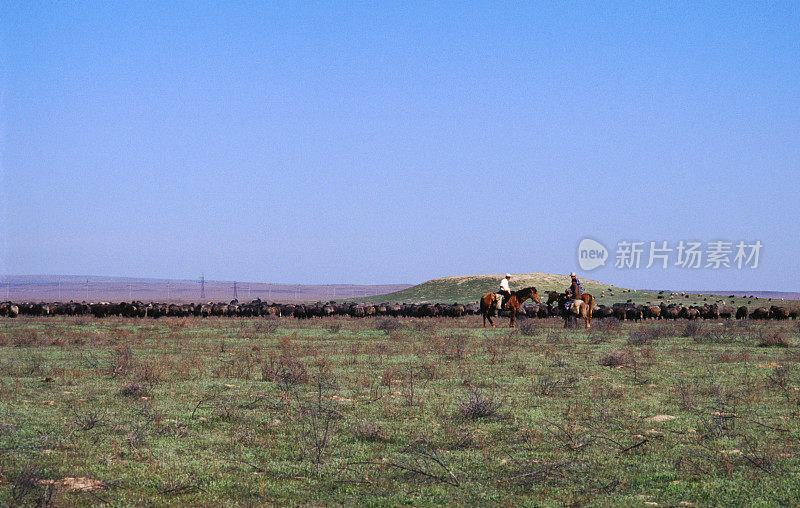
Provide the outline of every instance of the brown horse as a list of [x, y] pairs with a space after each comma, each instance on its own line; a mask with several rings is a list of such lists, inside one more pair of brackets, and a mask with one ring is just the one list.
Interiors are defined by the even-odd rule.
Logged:
[[566, 303], [574, 301], [562, 293], [552, 291], [548, 293], [548, 305], [555, 299], [562, 314], [565, 320], [574, 316], [583, 318], [586, 324], [586, 328], [590, 328], [591, 324], [593, 307], [595, 301], [593, 295], [586, 293], [582, 293], [581, 297], [576, 301], [584, 303], [574, 306], [571, 302], [568, 307]]
[[[517, 313], [523, 302], [529, 298], [531, 298], [538, 303], [542, 303], [535, 287], [529, 287], [518, 291], [512, 291], [505, 308], [510, 311], [510, 327], [514, 327]], [[497, 308], [497, 297], [495, 293], [490, 293], [483, 295], [480, 301], [480, 309], [483, 316], [483, 326], [486, 327], [487, 318], [492, 327], [495, 327], [492, 318]]]

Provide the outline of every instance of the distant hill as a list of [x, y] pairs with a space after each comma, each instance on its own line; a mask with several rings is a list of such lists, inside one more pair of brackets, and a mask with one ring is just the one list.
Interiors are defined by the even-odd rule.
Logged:
[[[396, 292], [359, 299], [363, 301], [376, 302], [434, 302], [451, 303], [455, 302], [464, 303], [476, 302], [481, 295], [497, 289], [504, 274], [487, 274], [483, 275], [455, 276], [438, 278]], [[570, 280], [569, 274], [527, 273], [523, 274], [512, 274], [511, 289], [516, 290], [531, 286], [535, 286], [541, 296], [546, 291], [563, 291], [569, 286]], [[585, 278], [579, 278], [585, 290], [599, 298], [602, 293], [620, 295], [615, 299], [619, 301], [623, 293], [627, 293], [633, 291], [628, 289]]]
[[[2, 275], [0, 279], [0, 300], [27, 301], [63, 301], [112, 302], [136, 300], [141, 301], [179, 302], [228, 301], [234, 299], [234, 281], [205, 280], [205, 298], [201, 298], [201, 285], [199, 280], [151, 279], [102, 276], [50, 275]], [[343, 300], [397, 291], [411, 286], [407, 284], [359, 285], [353, 284], [302, 285], [236, 281], [236, 295], [240, 301], [248, 301], [259, 298], [270, 301], [294, 301]]]

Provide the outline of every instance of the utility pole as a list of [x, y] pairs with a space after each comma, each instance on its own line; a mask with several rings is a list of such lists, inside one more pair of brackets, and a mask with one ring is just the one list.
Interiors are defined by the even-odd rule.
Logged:
[[238, 300], [237, 283], [235, 280], [233, 283], [233, 298], [234, 300]]
[[204, 274], [201, 274], [200, 284], [201, 286], [200, 298], [201, 302], [205, 300], [206, 296], [205, 291], [205, 281]]

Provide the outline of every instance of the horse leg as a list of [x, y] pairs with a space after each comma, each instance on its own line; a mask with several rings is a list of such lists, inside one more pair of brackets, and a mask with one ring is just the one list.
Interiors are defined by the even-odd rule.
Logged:
[[519, 308], [511, 308], [510, 311], [511, 316], [510, 317], [510, 323], [509, 327], [515, 327], [515, 320], [518, 309]]

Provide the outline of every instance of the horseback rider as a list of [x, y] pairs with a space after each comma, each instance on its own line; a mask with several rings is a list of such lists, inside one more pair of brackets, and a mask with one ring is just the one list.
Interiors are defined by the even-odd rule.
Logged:
[[511, 280], [511, 275], [507, 273], [500, 283], [500, 288], [498, 292], [502, 299], [501, 303], [501, 307], [505, 309], [508, 299], [511, 295], [509, 284], [510, 278]]
[[578, 280], [574, 271], [570, 274], [571, 280], [571, 286], [567, 290], [567, 295], [573, 300], [580, 300], [583, 292], [583, 289], [581, 284]]

